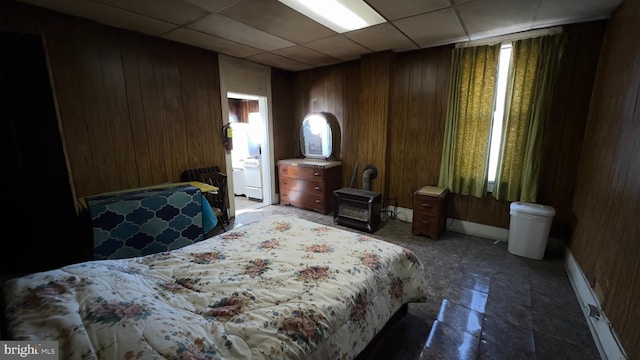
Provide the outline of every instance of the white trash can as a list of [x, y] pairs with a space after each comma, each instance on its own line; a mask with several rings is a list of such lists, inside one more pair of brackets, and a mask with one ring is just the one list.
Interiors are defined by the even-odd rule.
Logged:
[[549, 235], [551, 224], [556, 210], [550, 206], [532, 203], [522, 202], [512, 202], [510, 206], [510, 222], [508, 240], [508, 251], [513, 254], [538, 260], [542, 259], [544, 255]]

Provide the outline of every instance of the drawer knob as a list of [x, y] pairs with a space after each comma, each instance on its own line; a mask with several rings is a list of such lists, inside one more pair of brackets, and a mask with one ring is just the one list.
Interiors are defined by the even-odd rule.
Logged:
[[321, 174], [318, 172], [314, 172], [314, 174], [313, 172], [314, 176], [318, 176]]
[[427, 224], [430, 224], [430, 221], [422, 220], [421, 219], [421, 223], [429, 225]]
[[432, 205], [427, 203], [423, 203], [420, 205], [424, 207], [431, 208], [432, 206]]
[[315, 200], [315, 203], [319, 204], [322, 202], [319, 200]]
[[316, 186], [313, 188], [316, 190], [320, 190], [320, 187]]

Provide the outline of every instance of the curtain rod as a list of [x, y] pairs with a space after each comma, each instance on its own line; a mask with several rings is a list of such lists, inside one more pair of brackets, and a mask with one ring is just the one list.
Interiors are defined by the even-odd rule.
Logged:
[[473, 40], [465, 42], [456, 43], [455, 46], [456, 48], [488, 45], [493, 45], [501, 43], [506, 41], [510, 41], [509, 42], [518, 40], [546, 35], [550, 35], [560, 33], [564, 30], [561, 26], [549, 28], [525, 31], [504, 35], [499, 36]]

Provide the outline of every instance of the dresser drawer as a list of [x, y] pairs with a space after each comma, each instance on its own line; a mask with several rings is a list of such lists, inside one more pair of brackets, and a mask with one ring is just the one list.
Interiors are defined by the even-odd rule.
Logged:
[[279, 175], [289, 177], [303, 178], [313, 180], [324, 180], [324, 169], [317, 168], [313, 167], [303, 166], [297, 166], [286, 164], [280, 164], [279, 169]]
[[280, 203], [287, 205], [292, 205], [296, 207], [309, 209], [324, 213], [330, 212], [330, 205], [332, 204], [327, 204], [324, 198], [324, 195], [315, 195], [293, 190], [287, 189], [282, 189], [280, 196]]
[[282, 176], [280, 179], [280, 184], [281, 188], [286, 189], [313, 194], [320, 196], [325, 196], [325, 186], [324, 182], [290, 177]]

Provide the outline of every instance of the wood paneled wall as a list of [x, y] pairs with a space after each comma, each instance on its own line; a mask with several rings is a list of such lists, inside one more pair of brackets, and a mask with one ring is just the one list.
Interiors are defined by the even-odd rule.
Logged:
[[179, 181], [181, 172], [189, 168], [217, 165], [225, 167], [221, 130], [222, 125], [217, 54], [167, 41], [109, 27], [92, 22], [13, 2], [2, 2], [2, 30], [40, 34], [44, 37], [52, 74], [60, 121], [75, 190], [78, 197], [105, 192], [170, 181]]
[[[451, 69], [452, 45], [427, 49], [393, 54], [384, 53], [361, 59], [348, 65], [344, 64], [295, 73], [296, 90], [293, 95], [296, 100], [296, 113], [299, 120], [310, 111], [336, 111], [343, 130], [343, 181], [348, 185], [356, 159], [359, 163], [355, 187], [361, 188], [362, 170], [367, 162], [374, 162], [380, 171], [379, 178], [373, 181], [373, 190], [383, 192], [385, 198], [396, 198], [400, 207], [411, 208], [413, 191], [423, 186], [437, 184], [440, 166]], [[539, 202], [553, 206], [558, 210], [552, 229], [552, 236], [568, 237], [573, 217], [571, 207], [588, 108], [605, 22], [601, 21], [565, 26], [569, 39], [562, 61], [562, 68], [545, 137], [544, 157]], [[496, 200], [489, 196], [479, 198], [454, 194], [450, 198], [449, 217], [504, 228], [509, 226], [509, 202]], [[386, 91], [389, 101], [382, 99]], [[353, 84], [360, 84], [360, 88], [354, 88]], [[388, 121], [383, 119], [386, 110]]]
[[609, 22], [598, 67], [579, 168], [579, 172], [572, 209], [575, 214], [575, 232], [570, 245], [570, 249], [587, 278], [630, 359], [640, 359], [640, 353], [640, 214], [640, 44], [636, 35], [640, 33], [640, 1], [625, 0]]
[[584, 133], [589, 111], [589, 107], [602, 41], [606, 27], [606, 21], [600, 21], [565, 27], [569, 40], [563, 56], [549, 121], [546, 128], [538, 202], [553, 205], [556, 213], [552, 229], [554, 236], [570, 239], [571, 234], [571, 226], [574, 216], [571, 209], [578, 173], [578, 166], [582, 150]]
[[249, 123], [249, 113], [255, 112], [259, 112], [259, 104], [258, 100], [236, 99], [228, 99], [229, 115], [233, 114], [237, 116], [238, 122]]
[[437, 48], [397, 54], [390, 104], [389, 139], [387, 156], [388, 164], [388, 172], [386, 193], [391, 197], [396, 198], [401, 207], [412, 208], [413, 195], [416, 190], [426, 185], [436, 185], [438, 181], [443, 143], [445, 118], [450, 80], [452, 46], [446, 46]]
[[[360, 61], [360, 86], [358, 107], [356, 116], [359, 141], [354, 144], [358, 150], [354, 152], [359, 163], [356, 180], [359, 188], [363, 188], [363, 171], [368, 163], [372, 165], [377, 169], [377, 177], [371, 180], [370, 190], [385, 193], [387, 172], [386, 170], [387, 160], [389, 105], [389, 100], [391, 84], [391, 75], [394, 66], [395, 54], [388, 51], [363, 56]], [[348, 125], [347, 129], [354, 129]]]
[[[273, 130], [274, 144], [275, 173], [277, 173], [277, 161], [282, 159], [295, 158], [301, 156], [299, 144], [299, 129], [303, 119], [294, 116], [295, 104], [293, 93], [294, 73], [276, 69], [272, 69], [271, 74], [272, 100], [272, 115]], [[275, 189], [279, 189], [278, 183]], [[276, 183], [278, 178], [276, 175]]]
[[343, 184], [348, 184], [351, 177], [351, 172], [357, 158], [359, 140], [358, 136], [357, 119], [359, 109], [360, 73], [359, 62], [348, 62], [332, 66], [296, 73], [293, 80], [293, 96], [295, 127], [293, 128], [294, 134], [289, 138], [297, 147], [296, 157], [302, 157], [299, 145], [299, 130], [305, 115], [311, 112], [327, 112], [333, 114], [336, 118], [340, 127], [342, 143], [340, 151], [343, 168]]

